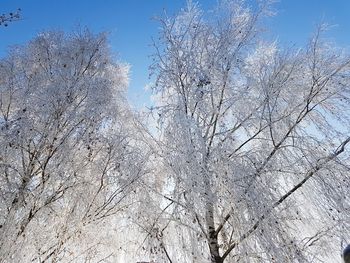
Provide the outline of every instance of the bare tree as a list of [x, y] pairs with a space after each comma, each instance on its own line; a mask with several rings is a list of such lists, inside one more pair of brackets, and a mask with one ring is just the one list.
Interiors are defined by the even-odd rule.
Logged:
[[159, 165], [158, 171], [165, 182], [162, 189], [153, 189], [154, 195], [160, 198], [158, 216], [153, 217], [153, 224], [149, 224], [148, 231], [156, 229], [159, 235], [149, 235], [154, 240], [162, 238], [160, 246], [167, 247], [167, 253], [160, 251], [170, 262], [262, 262], [324, 262], [338, 248], [340, 236], [349, 237], [349, 153], [347, 149], [350, 139], [349, 91], [350, 56], [322, 40], [324, 26], [320, 26], [307, 47], [298, 50], [284, 49], [277, 44], [264, 41], [260, 30], [263, 17], [270, 14], [268, 2], [260, 2], [254, 7], [249, 7], [242, 1], [223, 1], [216, 10], [208, 14], [200, 10], [198, 5], [191, 3], [176, 16], [161, 18], [160, 40], [155, 46], [153, 72], [156, 76], [155, 91], [159, 106], [155, 108], [160, 130], [160, 137], [155, 154], [163, 165]]
[[7, 27], [9, 23], [16, 21], [18, 21], [20, 19], [20, 15], [21, 9], [19, 8], [15, 11], [17, 12], [11, 12], [7, 14], [4, 14], [0, 15], [0, 26], [4, 26]]

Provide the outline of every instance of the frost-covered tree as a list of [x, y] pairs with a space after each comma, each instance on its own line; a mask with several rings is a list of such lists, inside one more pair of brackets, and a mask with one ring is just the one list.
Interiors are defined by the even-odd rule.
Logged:
[[[144, 155], [139, 149], [133, 124], [133, 116], [124, 97], [128, 81], [128, 66], [116, 62], [111, 55], [105, 34], [94, 35], [85, 29], [68, 35], [58, 32], [46, 32], [33, 39], [29, 44], [13, 49], [9, 55], [0, 61], [0, 256], [0, 262], [77, 262], [85, 260], [97, 260], [117, 254], [117, 250], [111, 246], [111, 236], [117, 225], [113, 216], [127, 209], [131, 201], [128, 197], [135, 182], [143, 172]], [[114, 246], [118, 245], [114, 236]]]
[[154, 205], [159, 213], [152, 212], [143, 222], [149, 238], [153, 243], [150, 252], [170, 262], [322, 262], [339, 257], [340, 239], [350, 239], [349, 161], [350, 121], [350, 56], [323, 40], [324, 25], [320, 27], [304, 49], [284, 49], [275, 42], [271, 43], [264, 41], [261, 29], [263, 17], [271, 14], [268, 2], [260, 1], [251, 8], [242, 1], [222, 1], [216, 10], [207, 13], [191, 2], [175, 17], [164, 17], [160, 19], [161, 29], [152, 68], [156, 77], [155, 96], [158, 103], [154, 110], [157, 116], [160, 136], [155, 153], [159, 178], [158, 187], [153, 187], [153, 198], [159, 197]]

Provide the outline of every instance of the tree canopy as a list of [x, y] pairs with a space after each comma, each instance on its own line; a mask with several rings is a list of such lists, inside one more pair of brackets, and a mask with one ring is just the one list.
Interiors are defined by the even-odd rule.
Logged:
[[268, 41], [264, 34], [264, 19], [273, 14], [270, 1], [259, 1], [251, 7], [243, 1], [220, 1], [215, 10], [207, 12], [190, 1], [176, 16], [163, 15], [159, 19], [159, 38], [153, 43], [154, 51], [150, 71], [155, 81], [152, 86], [154, 105], [148, 112], [131, 109], [126, 98], [129, 76], [129, 66], [116, 60], [110, 49], [106, 33], [95, 34], [87, 30], [78, 30], [68, 34], [57, 31], [43, 32], [25, 45], [13, 48], [7, 56], [0, 60], [0, 205], [0, 262], [132, 262], [139, 261], [162, 262], [330, 262], [339, 259], [339, 246], [350, 240], [349, 190], [350, 186], [350, 54], [329, 42], [323, 37], [328, 25], [320, 24], [304, 48], [284, 47], [276, 41]]

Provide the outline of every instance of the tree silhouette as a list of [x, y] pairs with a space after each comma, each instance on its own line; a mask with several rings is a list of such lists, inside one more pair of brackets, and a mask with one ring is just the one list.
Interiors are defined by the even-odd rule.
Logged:
[[21, 9], [19, 8], [15, 11], [17, 12], [12, 12], [5, 14], [0, 15], [0, 26], [4, 26], [7, 27], [9, 22], [18, 21], [20, 19], [20, 15]]

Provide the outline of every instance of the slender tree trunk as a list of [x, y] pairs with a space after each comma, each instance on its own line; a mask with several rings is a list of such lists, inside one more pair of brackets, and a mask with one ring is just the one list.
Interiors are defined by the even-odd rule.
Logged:
[[221, 263], [223, 262], [219, 252], [219, 247], [217, 235], [215, 229], [214, 216], [213, 205], [211, 202], [207, 202], [206, 207], [206, 218], [208, 237], [208, 242], [211, 258], [211, 262], [214, 263]]
[[223, 261], [220, 255], [217, 234], [215, 230], [214, 208], [213, 201], [212, 199], [213, 195], [211, 190], [210, 177], [209, 179], [206, 175], [204, 181], [206, 190], [205, 201], [206, 202], [205, 207], [206, 211], [205, 212], [205, 217], [207, 229], [207, 239], [212, 263], [222, 263]]

